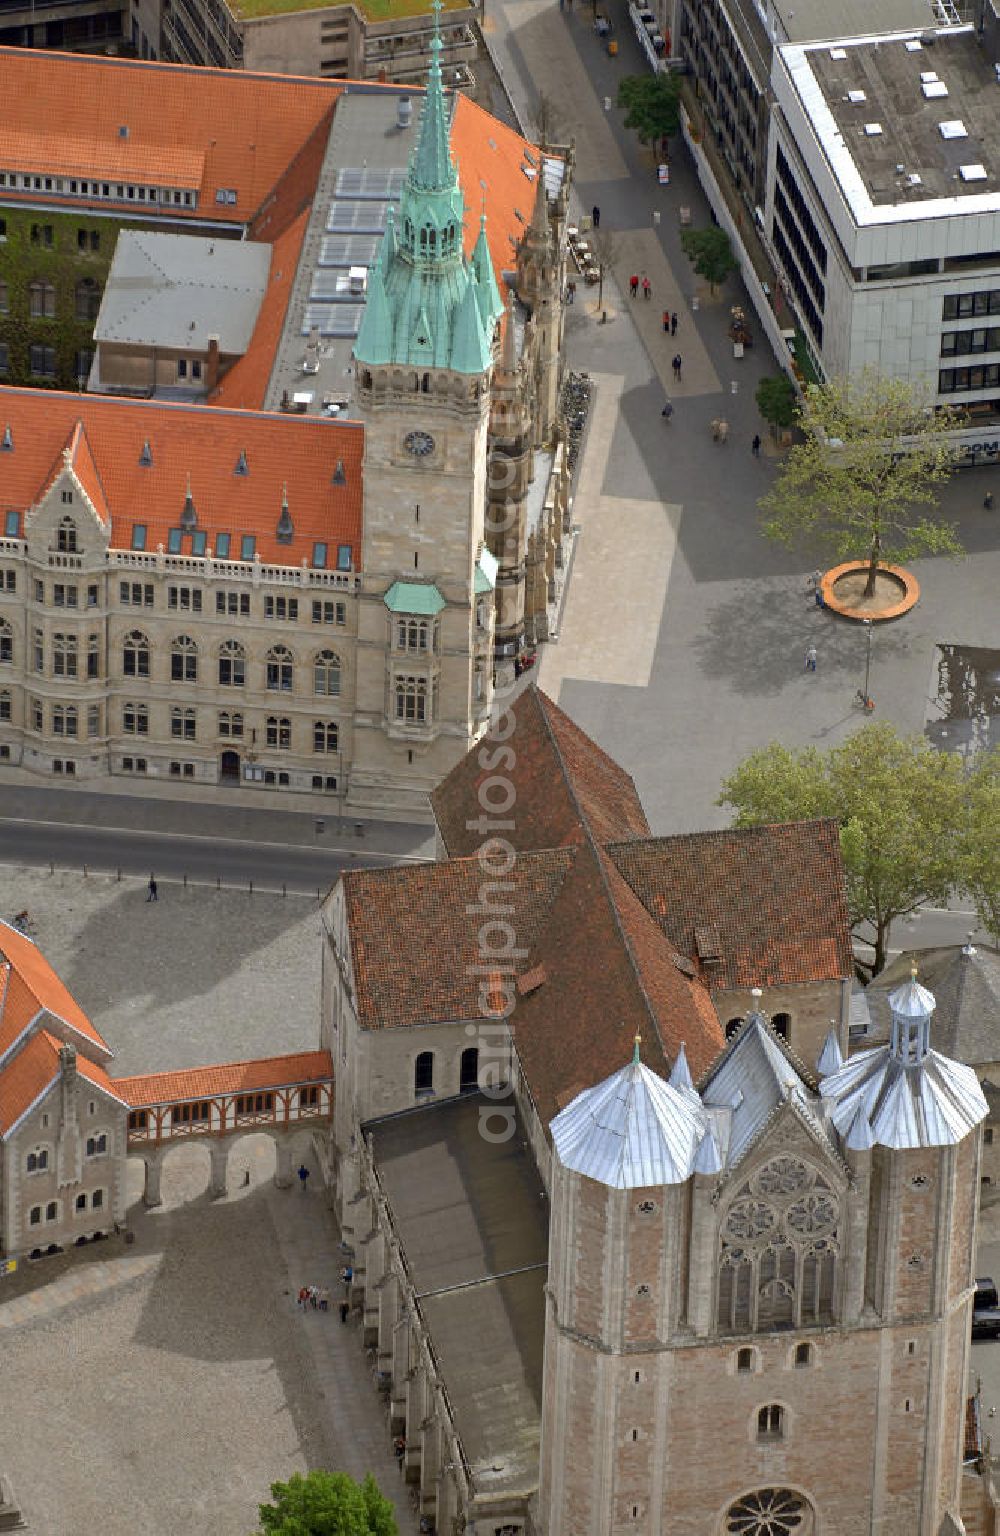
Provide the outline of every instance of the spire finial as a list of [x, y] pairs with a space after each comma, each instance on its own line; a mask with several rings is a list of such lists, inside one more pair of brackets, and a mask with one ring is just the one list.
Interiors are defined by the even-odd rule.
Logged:
[[637, 1032], [634, 1038], [633, 1065], [640, 1065], [640, 1055], [641, 1035]]

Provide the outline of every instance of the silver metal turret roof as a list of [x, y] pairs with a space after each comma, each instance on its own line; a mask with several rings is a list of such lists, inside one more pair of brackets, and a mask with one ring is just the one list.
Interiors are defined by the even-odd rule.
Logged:
[[842, 1066], [844, 1060], [836, 1030], [835, 1025], [831, 1024], [816, 1064], [817, 1073], [822, 1077], [831, 1075]]
[[693, 1173], [698, 1150], [709, 1132], [709, 1120], [694, 1091], [674, 1088], [640, 1062], [638, 1042], [631, 1063], [596, 1086], [579, 1094], [550, 1124], [556, 1152], [565, 1167], [616, 1189], [644, 1188], [683, 1182]]
[[896, 1149], [951, 1145], [963, 1140], [986, 1117], [988, 1106], [974, 1070], [934, 1051], [930, 1046], [930, 1019], [936, 1003], [932, 994], [917, 983], [914, 970], [909, 981], [892, 993], [888, 999], [892, 1014], [892, 1037], [887, 1046], [855, 1054], [846, 1064], [820, 1082], [820, 1092], [827, 1103], [832, 1123], [850, 1148], [859, 1151], [876, 1144]]

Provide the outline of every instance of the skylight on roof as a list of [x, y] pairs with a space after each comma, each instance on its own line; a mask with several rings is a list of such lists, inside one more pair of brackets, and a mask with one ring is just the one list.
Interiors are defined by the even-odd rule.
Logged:
[[960, 139], [968, 137], [967, 129], [961, 120], [951, 120], [939, 123], [939, 130], [943, 139], [947, 140]]
[[904, 47], [905, 46], [906, 51], [913, 52], [922, 50], [922, 44], [920, 40], [916, 39], [906, 40]]
[[830, 58], [833, 60], [843, 60], [847, 58], [847, 53], [845, 49], [838, 47], [830, 48]]
[[960, 168], [960, 176], [964, 182], [976, 182], [988, 179], [986, 168], [983, 164], [979, 163], [963, 165]]
[[864, 130], [865, 135], [870, 137], [879, 136], [884, 132], [881, 124], [877, 122], [865, 123]]
[[848, 101], [852, 104], [860, 104], [866, 101], [866, 93], [862, 90], [852, 90], [848, 92]]
[[949, 93], [946, 85], [940, 81], [933, 81], [923, 84], [922, 88], [922, 92], [925, 98], [930, 99], [947, 97]]
[[907, 181], [910, 186], [917, 186], [922, 184], [922, 176], [918, 173], [914, 172], [907, 175]]
[[922, 71], [920, 75], [921, 82], [925, 84], [937, 81], [939, 77], [936, 71], [930, 70], [926, 71]]

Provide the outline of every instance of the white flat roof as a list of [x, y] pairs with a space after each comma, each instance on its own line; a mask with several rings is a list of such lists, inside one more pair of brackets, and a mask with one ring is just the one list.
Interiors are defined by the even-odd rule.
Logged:
[[[972, 26], [956, 26], [934, 31], [880, 34], [809, 44], [787, 44], [779, 50], [786, 73], [858, 228], [1000, 212], [1000, 91], [992, 64], [980, 50]], [[983, 174], [965, 174], [970, 165]], [[943, 94], [950, 98], [946, 105], [936, 98]], [[921, 68], [931, 60], [935, 69]], [[985, 180], [990, 185], [973, 190]]]

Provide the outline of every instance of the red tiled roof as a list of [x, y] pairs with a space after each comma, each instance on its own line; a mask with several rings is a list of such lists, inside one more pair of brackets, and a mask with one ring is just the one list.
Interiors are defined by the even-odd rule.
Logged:
[[[294, 567], [312, 559], [314, 541], [328, 543], [328, 563], [333, 567], [339, 544], [350, 545], [356, 570], [361, 560], [363, 431], [360, 425], [291, 417], [18, 389], [0, 389], [0, 422], [10, 425], [14, 450], [3, 454], [4, 505], [25, 510], [38, 500], [50, 468], [80, 421], [112, 518], [112, 549], [130, 549], [134, 523], [145, 524], [147, 553], [167, 544], [169, 529], [178, 527], [189, 475], [199, 528], [208, 533], [208, 545], [214, 550], [219, 531], [232, 534], [231, 558], [239, 559], [241, 534], [254, 534], [260, 560]], [[295, 533], [289, 544], [278, 544], [276, 530], [285, 484]], [[234, 470], [241, 452], [246, 451], [250, 474], [237, 476]], [[338, 459], [343, 462], [346, 484], [331, 483]], [[146, 441], [154, 460], [148, 468], [139, 463]], [[186, 539], [181, 552], [191, 552]]]
[[333, 1063], [329, 1051], [314, 1051], [161, 1073], [123, 1077], [111, 1081], [111, 1089], [133, 1108], [207, 1098], [222, 1094], [260, 1091], [324, 1081], [333, 1078]]
[[606, 852], [674, 948], [697, 962], [696, 928], [715, 928], [720, 944], [719, 964], [700, 967], [712, 990], [788, 984], [852, 976], [853, 959], [844, 875], [837, 822], [830, 819], [627, 841], [609, 845]]
[[280, 340], [303, 241], [309, 218], [309, 209], [304, 209], [275, 241], [272, 250], [268, 280], [247, 352], [229, 369], [207, 402], [211, 405], [222, 405], [230, 409], [258, 409], [262, 407]]
[[34, 1017], [43, 1010], [62, 1020], [88, 1042], [87, 1048], [106, 1058], [110, 1058], [111, 1050], [34, 943], [17, 929], [0, 920], [0, 955], [7, 963], [0, 959], [0, 1057], [4, 1056]]
[[[198, 209], [170, 208], [172, 218], [248, 223], [328, 115], [343, 86], [338, 82], [4, 47], [0, 51], [0, 89], [6, 108], [0, 134], [0, 164], [3, 168], [70, 177], [199, 189]], [[217, 204], [215, 192], [224, 188], [237, 192], [236, 204]], [[5, 199], [31, 199], [32, 193], [3, 189]], [[147, 214], [148, 206], [136, 204], [136, 214]], [[67, 195], [70, 205], [89, 201]]]
[[489, 986], [488, 959], [480, 949], [480, 932], [489, 914], [476, 910], [491, 900], [505, 909], [500, 920], [512, 924], [518, 948], [527, 949], [537, 937], [574, 855], [567, 849], [520, 855], [491, 898], [488, 892], [493, 879], [476, 859], [347, 872], [343, 876], [360, 1025], [370, 1029], [483, 1017], [481, 985]]
[[[632, 779], [541, 691], [534, 687], [521, 694], [511, 707], [516, 727], [505, 743], [516, 759], [513, 766], [504, 769], [516, 791], [515, 827], [503, 833], [520, 850], [557, 847], [582, 841], [590, 831], [597, 841], [649, 836], [649, 828]], [[481, 756], [491, 752], [489, 738], [461, 761], [432, 793], [431, 803], [443, 841], [450, 856], [475, 854], [483, 838], [465, 825], [479, 816], [478, 795], [479, 785], [495, 771], [481, 766]]]
[[[45, 1030], [40, 1030], [23, 1045], [11, 1062], [0, 1071], [0, 1137], [5, 1137], [25, 1113], [59, 1077], [61, 1042]], [[94, 1086], [115, 1097], [115, 1090], [104, 1069], [78, 1054], [77, 1069]]]

